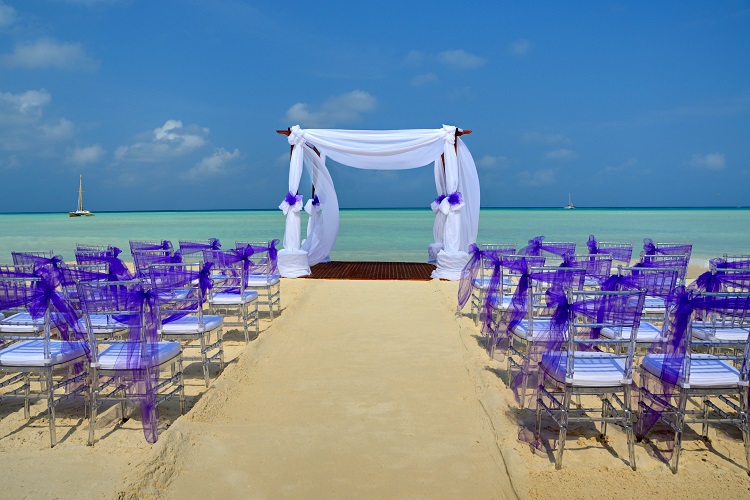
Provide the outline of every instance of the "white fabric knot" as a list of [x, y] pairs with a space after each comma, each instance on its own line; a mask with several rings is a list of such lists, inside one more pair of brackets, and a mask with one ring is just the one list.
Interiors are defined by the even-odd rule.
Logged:
[[442, 200], [439, 206], [439, 210], [446, 216], [451, 212], [458, 212], [462, 209], [465, 204], [461, 195], [459, 192], [456, 192], [447, 196]]
[[290, 212], [300, 212], [303, 206], [302, 199], [302, 195], [296, 195], [296, 200], [294, 204], [290, 204], [285, 198], [279, 206], [279, 208], [286, 216]]
[[304, 136], [304, 132], [298, 125], [294, 125], [296, 126], [291, 127], [289, 136], [288, 137], [288, 141], [290, 145], [297, 146], [304, 144], [306, 141]]
[[455, 136], [457, 127], [453, 126], [443, 125], [442, 128], [445, 134], [443, 138], [447, 144], [448, 143], [452, 145], [455, 144]]
[[322, 212], [322, 208], [320, 204], [319, 203], [315, 205], [313, 203], [314, 200], [311, 198], [309, 199], [308, 199], [304, 207], [305, 212], [309, 214], [307, 215], [312, 215], [314, 210], [314, 212], [319, 214]]

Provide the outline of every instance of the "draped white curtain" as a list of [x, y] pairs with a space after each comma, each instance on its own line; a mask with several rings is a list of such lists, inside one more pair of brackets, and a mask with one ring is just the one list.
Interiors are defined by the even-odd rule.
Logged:
[[[439, 206], [437, 218], [444, 216], [442, 241], [435, 240], [445, 246], [438, 256], [438, 268], [433, 276], [449, 279], [458, 279], [463, 265], [468, 257], [466, 250], [476, 239], [480, 201], [478, 177], [473, 159], [464, 143], [456, 137], [456, 127], [444, 126], [439, 129], [425, 129], [382, 131], [314, 129], [303, 130], [297, 125], [290, 129], [288, 140], [294, 146], [290, 163], [289, 191], [294, 194], [299, 186], [303, 165], [310, 171], [320, 203], [320, 212], [316, 213], [302, 250], [307, 252], [310, 265], [324, 261], [333, 247], [338, 233], [338, 204], [333, 184], [325, 164], [325, 159], [330, 158], [339, 163], [356, 168], [386, 170], [397, 170], [415, 168], [434, 163], [437, 193], [448, 195]], [[298, 208], [287, 203], [284, 248], [293, 251], [300, 250], [299, 236], [300, 229]], [[285, 257], [282, 250], [279, 255], [279, 264], [284, 276], [282, 261]], [[440, 232], [439, 223], [436, 219], [434, 231]], [[311, 150], [312, 145], [320, 152], [320, 156]], [[284, 211], [286, 201], [279, 206]]]

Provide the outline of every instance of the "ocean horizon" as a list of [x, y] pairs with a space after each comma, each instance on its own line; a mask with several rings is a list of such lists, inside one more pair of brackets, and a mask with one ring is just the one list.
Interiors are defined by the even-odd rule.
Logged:
[[[599, 241], [631, 242], [634, 247], [634, 258], [641, 251], [644, 237], [659, 242], [685, 242], [693, 244], [693, 264], [705, 265], [709, 258], [750, 253], [750, 209], [742, 207], [583, 207], [568, 211], [558, 207], [493, 207], [481, 209], [477, 241], [488, 243], [515, 243], [520, 249], [532, 237], [543, 235], [547, 241], [572, 241], [577, 243], [577, 253], [585, 253], [588, 236], [593, 233]], [[72, 261], [76, 243], [109, 244], [120, 247], [126, 260], [130, 258], [128, 240], [133, 239], [170, 239], [177, 248], [179, 240], [219, 238], [225, 248], [233, 247], [235, 241], [259, 241], [283, 238], [284, 216], [278, 209], [223, 210], [103, 211], [92, 217], [69, 217], [67, 213], [53, 212], [0, 213], [0, 262], [11, 262], [11, 251], [51, 250]], [[339, 237], [331, 253], [331, 260], [357, 260], [425, 262], [427, 255], [427, 247], [432, 241], [433, 212], [428, 208], [342, 208]], [[303, 213], [302, 234], [303, 239], [308, 217]]]

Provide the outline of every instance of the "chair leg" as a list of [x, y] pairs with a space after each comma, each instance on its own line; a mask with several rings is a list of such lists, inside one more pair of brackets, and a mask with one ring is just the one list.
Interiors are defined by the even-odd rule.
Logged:
[[201, 360], [204, 378], [206, 388], [209, 386], [209, 370], [207, 356], [206, 342], [205, 333], [200, 337], [200, 342]]
[[[609, 402], [606, 393], [602, 398], [602, 407], [601, 414], [603, 419], [609, 417], [610, 412]], [[606, 439], [607, 433], [607, 422], [603, 420], [601, 423], [600, 436], [602, 440]]]
[[708, 398], [704, 398], [703, 403], [703, 417], [704, 421], [702, 425], [702, 432], [701, 436], [705, 443], [710, 443], [709, 432], [709, 425], [707, 420], [709, 415], [709, 404]]
[[27, 373], [23, 378], [24, 382], [24, 417], [26, 420], [30, 419], [30, 390], [31, 378]]
[[630, 385], [626, 385], [624, 389], [624, 407], [625, 427], [627, 439], [629, 458], [630, 465], [632, 470], [636, 471], [635, 442], [635, 437], [634, 435], [631, 402], [631, 391], [632, 389]]
[[89, 426], [88, 446], [94, 446], [94, 437], [98, 407], [98, 386], [99, 380], [96, 367], [92, 366], [90, 369], [90, 391], [89, 395], [90, 403]]
[[675, 475], [678, 472], [679, 458], [682, 443], [685, 415], [685, 411], [687, 403], [687, 391], [684, 389], [680, 389], [679, 399], [677, 411], [675, 418], [675, 427], [676, 427], [674, 448], [670, 468]]
[[743, 438], [746, 460], [747, 471], [750, 476], [750, 430], [748, 426], [748, 401], [750, 389], [746, 386], [740, 392], [739, 396], [740, 402], [740, 424]]
[[272, 297], [272, 293], [271, 288], [270, 286], [266, 288], [266, 293], [268, 302], [270, 318], [272, 321], [274, 318], [273, 304]]
[[180, 409], [181, 415], [185, 415], [185, 409], [186, 403], [184, 387], [184, 379], [183, 362], [180, 356], [177, 362], [178, 376], [179, 395]]
[[46, 374], [47, 403], [48, 405], [48, 415], [50, 434], [51, 448], [55, 446], [56, 442], [55, 413], [54, 386], [52, 376], [52, 368], [49, 368]]
[[560, 422], [560, 426], [558, 440], [558, 447], [556, 461], [556, 469], [561, 469], [565, 442], [567, 431], [569, 413], [571, 396], [569, 387], [565, 387], [564, 390], [563, 400], [561, 408]]

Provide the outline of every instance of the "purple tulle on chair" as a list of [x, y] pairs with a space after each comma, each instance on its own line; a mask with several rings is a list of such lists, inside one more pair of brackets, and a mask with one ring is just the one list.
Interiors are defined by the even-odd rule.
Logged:
[[613, 260], [629, 263], [632, 256], [632, 244], [619, 244], [609, 243], [613, 246], [600, 246], [594, 235], [590, 235], [587, 244], [589, 254], [607, 254], [611, 256]]
[[567, 253], [575, 253], [575, 243], [561, 242], [544, 242], [544, 236], [537, 236], [527, 241], [528, 245], [520, 250], [518, 254], [533, 256], [542, 256], [544, 252], [561, 257]]
[[179, 250], [182, 254], [184, 256], [190, 255], [198, 253], [202, 254], [203, 250], [207, 249], [216, 250], [220, 250], [222, 246], [218, 238], [211, 238], [204, 240], [178, 240]]
[[76, 259], [77, 263], [85, 265], [107, 265], [108, 281], [124, 281], [131, 280], [135, 277], [119, 257], [121, 250], [117, 247], [113, 246], [101, 251], [89, 250], [76, 250]]
[[[700, 318], [715, 315], [727, 317], [745, 318], [750, 312], [750, 294], [712, 294], [680, 286], [675, 288], [666, 300], [668, 314], [664, 331], [666, 336], [662, 341], [653, 344], [643, 361], [641, 366], [658, 363], [661, 368], [656, 374], [653, 370], [641, 369], [638, 421], [635, 428], [637, 436], [644, 437], [659, 420], [667, 420], [673, 431], [683, 432], [679, 416], [681, 387], [689, 387], [691, 360], [692, 344], [696, 342], [692, 337], [692, 324]], [[745, 353], [740, 372], [740, 385], [746, 384], [748, 371], [747, 361], [748, 355], [748, 341], [744, 340]], [[674, 434], [671, 434], [666, 443], [667, 449], [665, 455], [669, 458], [673, 449], [678, 455], [679, 449], [679, 441], [673, 441]], [[672, 467], [674, 473], [677, 469], [677, 464], [674, 460]], [[747, 388], [743, 397], [747, 398]]]
[[[78, 294], [85, 314], [89, 317], [102, 314], [111, 315], [117, 321], [128, 326], [128, 340], [123, 342], [114, 342], [101, 352], [92, 351], [92, 362], [99, 362], [100, 366], [93, 373], [94, 387], [91, 393], [104, 397], [98, 389], [117, 381], [124, 385], [128, 397], [140, 403], [144, 435], [147, 442], [154, 443], [158, 438], [158, 411], [157, 404], [166, 382], [160, 382], [159, 371], [161, 365], [167, 362], [180, 362], [179, 347], [175, 355], [167, 360], [161, 359], [163, 345], [172, 343], [159, 343], [157, 332], [159, 305], [159, 295], [157, 290], [145, 287], [141, 280], [130, 281], [78, 283]], [[178, 373], [173, 373], [169, 380], [173, 386], [171, 396], [182, 392], [181, 367]], [[90, 330], [89, 343], [95, 346], [98, 342]], [[112, 379], [108, 382], [102, 382], [98, 379], [105, 374]], [[90, 440], [93, 445], [93, 429], [90, 433]], [[95, 408], [99, 403], [95, 401], [91, 403]], [[92, 417], [92, 426], [95, 419], [95, 413]]]

